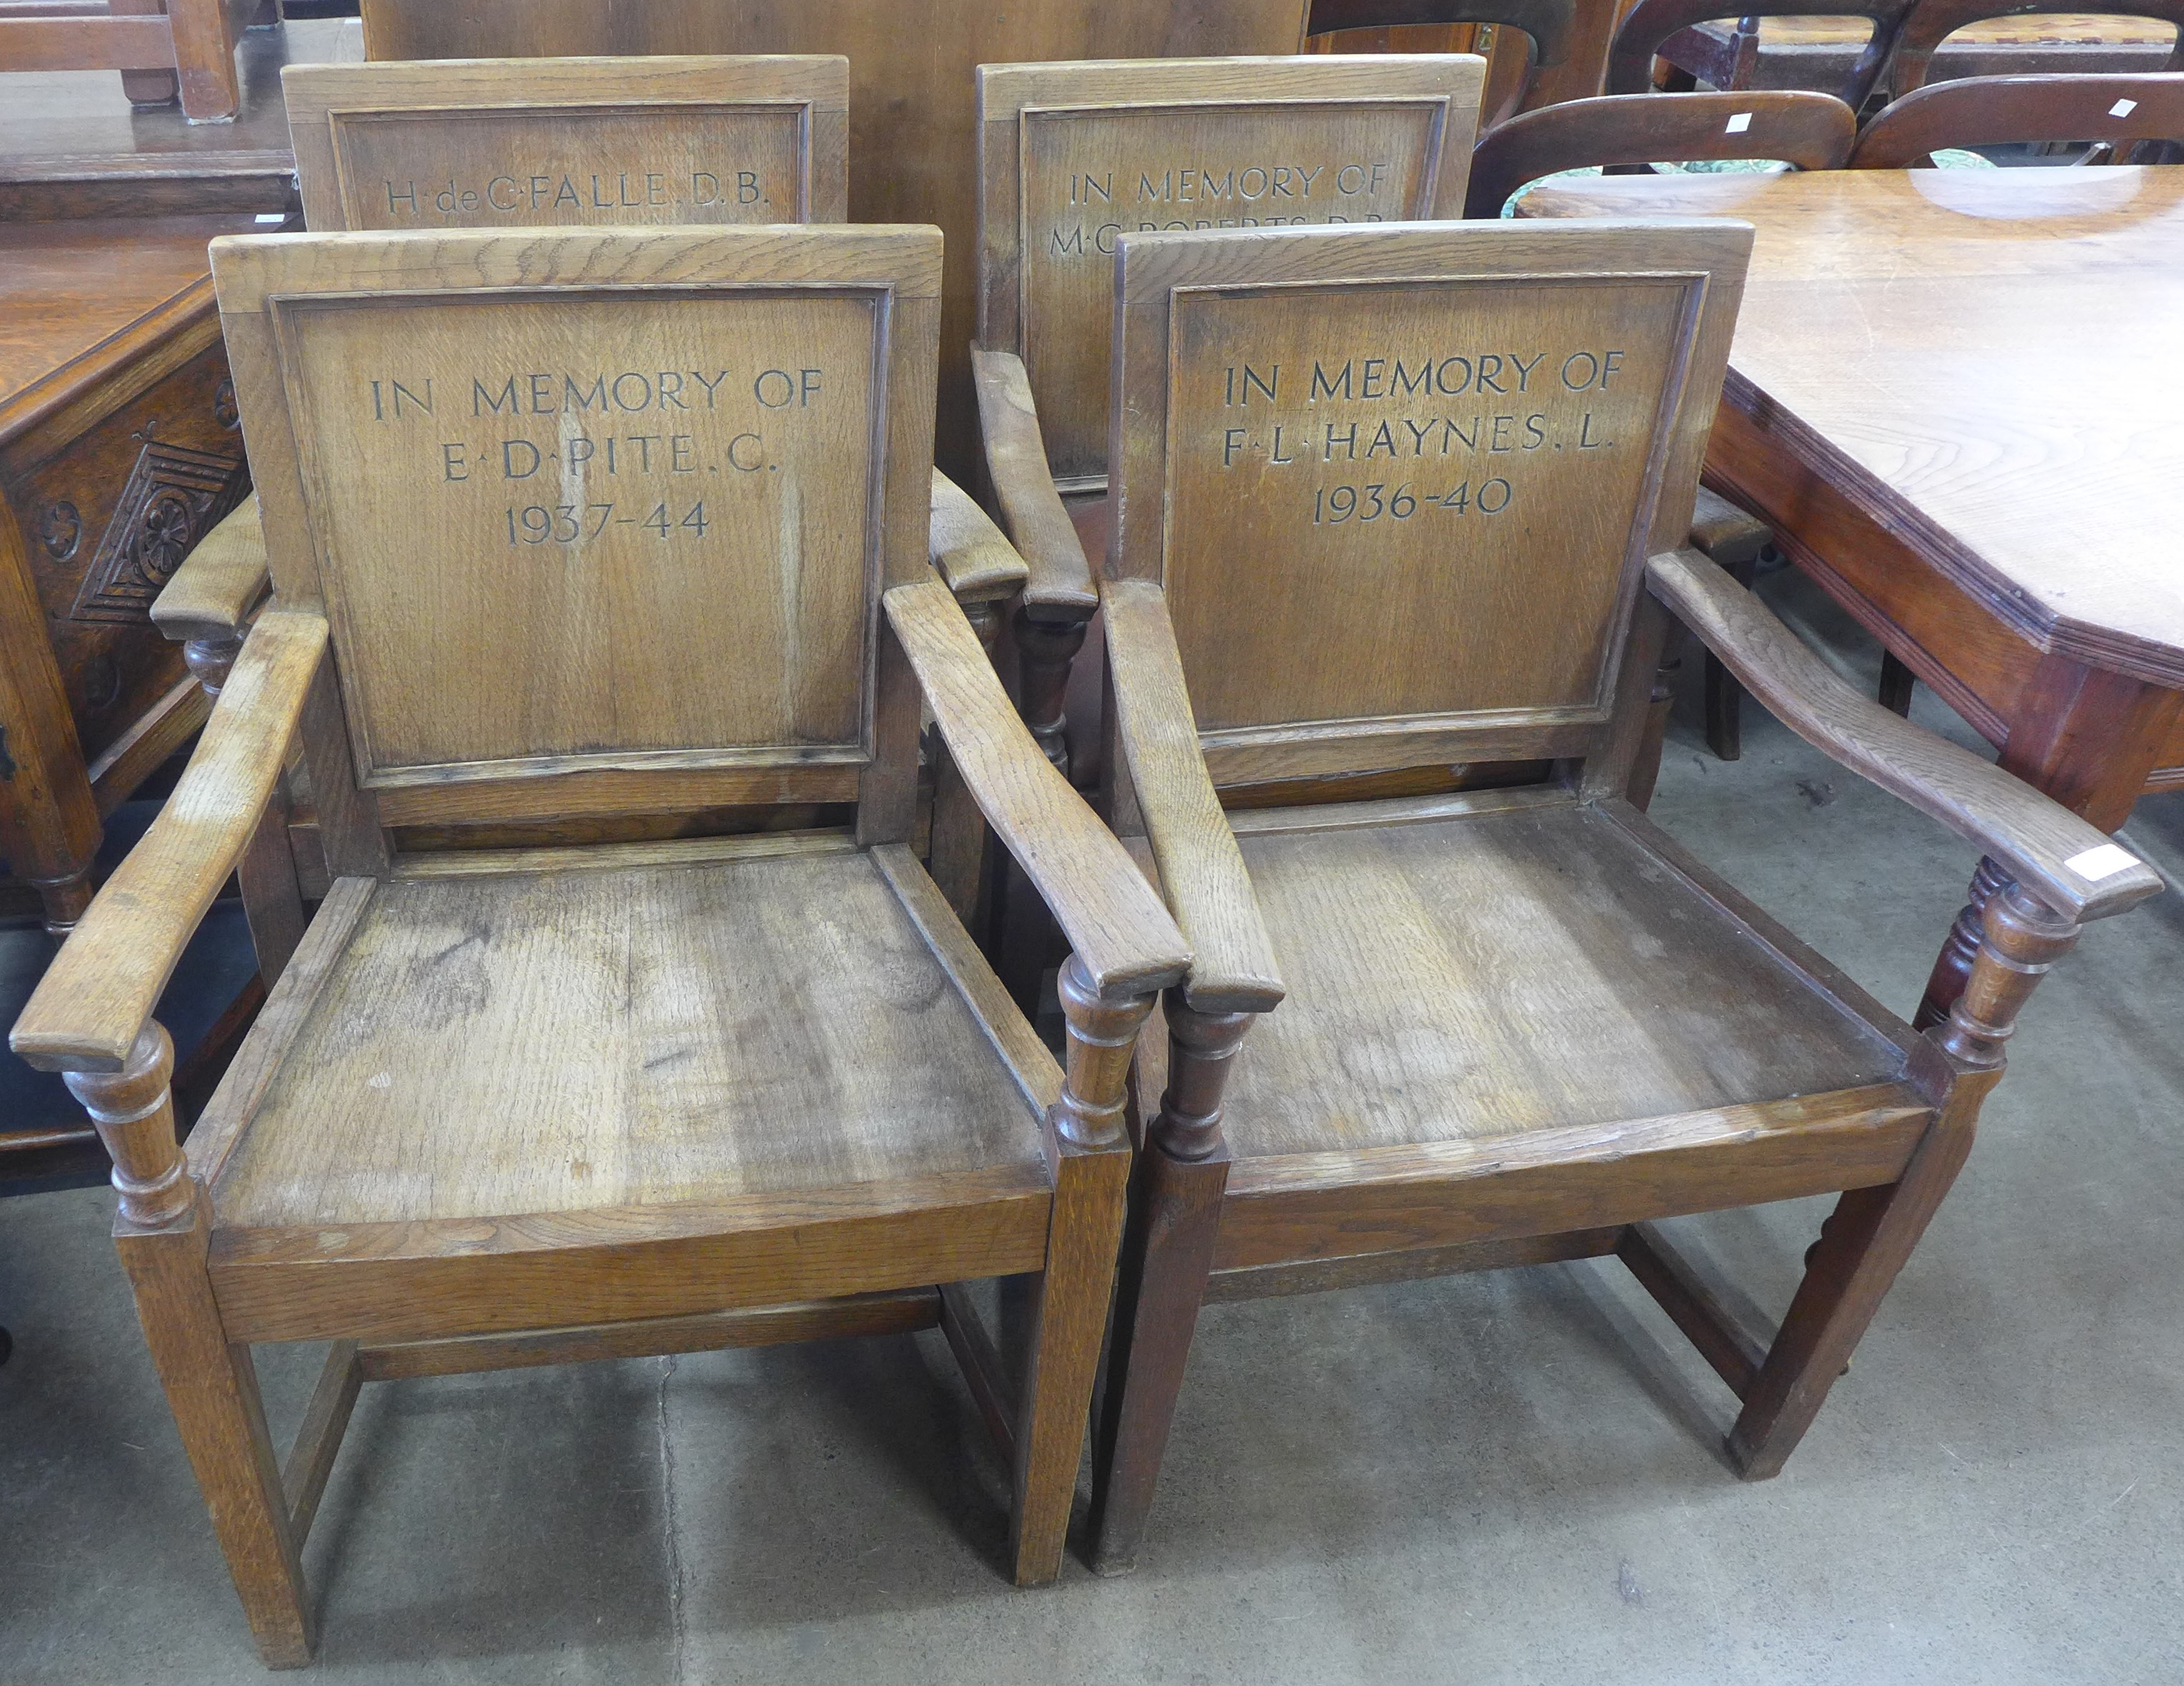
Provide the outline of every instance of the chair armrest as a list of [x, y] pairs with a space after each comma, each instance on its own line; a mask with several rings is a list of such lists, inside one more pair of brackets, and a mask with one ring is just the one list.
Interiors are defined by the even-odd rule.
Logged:
[[317, 615], [269, 609], [253, 626], [182, 777], [152, 826], [109, 879], [51, 964], [10, 1034], [11, 1047], [28, 1061], [44, 1069], [109, 1071], [120, 1069], [189, 938], [243, 853], [276, 783], [326, 643], [327, 623]]
[[1009, 598], [1024, 587], [1029, 570], [1001, 531], [971, 496], [936, 469], [933, 474], [930, 517], [929, 559], [961, 604], [990, 603]]
[[952, 597], [937, 579], [890, 588], [883, 598], [888, 618], [918, 678], [943, 737], [978, 807], [1051, 909], [1103, 999], [1138, 996], [1180, 981], [1188, 971], [1191, 953], [1160, 899], [1124, 849], [1041, 752], [1002, 689], [988, 656]]
[[258, 502], [254, 492], [214, 526], [185, 559], [155, 598], [150, 611], [151, 619], [168, 638], [177, 642], [202, 637], [240, 634], [268, 587], [269, 578]]
[[2087, 822], [1994, 764], [1897, 716], [1857, 691], [1819, 659], [1748, 592], [1733, 583], [1716, 564], [1693, 551], [1680, 550], [1653, 556], [1648, 563], [1649, 587], [1721, 660], [1750, 693], [1799, 735], [1831, 758], [1943, 824], [2000, 863], [2029, 893], [2077, 922], [2119, 912], [2162, 890], [2162, 877]]
[[972, 357], [988, 472], [993, 485], [1005, 531], [1029, 568], [1023, 602], [1037, 619], [1089, 620], [1100, 602], [1078, 536], [1054, 485], [1024, 365], [1014, 353], [972, 348]]
[[1164, 592], [1149, 581], [1108, 581], [1103, 598], [1117, 728], [1167, 902], [1195, 956], [1184, 990], [1190, 1006], [1206, 1013], [1266, 1012], [1279, 1003], [1285, 992], [1245, 863], [1205, 765]]

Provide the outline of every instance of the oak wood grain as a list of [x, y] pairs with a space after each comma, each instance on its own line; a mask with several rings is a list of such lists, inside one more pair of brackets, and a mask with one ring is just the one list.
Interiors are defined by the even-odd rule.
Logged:
[[850, 851], [666, 865], [392, 880], [374, 898], [214, 1188], [222, 1227], [359, 1226], [557, 1212], [833, 1186], [1040, 1161], [1036, 1113], [870, 858]]
[[1472, 54], [1407, 53], [983, 65], [978, 68], [979, 348], [1022, 358], [1051, 476], [1075, 490], [1097, 486], [1106, 474], [1114, 241], [1124, 231], [1428, 220], [1459, 216], [1485, 66]]
[[1746, 234], [1728, 223], [1593, 226], [1558, 246], [1535, 246], [1498, 223], [1124, 236], [1120, 259], [1112, 577], [1162, 583], [1217, 785], [1426, 764], [1604, 755], [1613, 740], [1622, 656], [1644, 552], [1681, 542], [1736, 301]]
[[1646, 1120], [1580, 1126], [1495, 1141], [1460, 1141], [1242, 1160], [1231, 1171], [1216, 1270], [1303, 1260], [1501, 1241], [1541, 1233], [1618, 1225], [1716, 1208], [1892, 1182], [1901, 1172], [1933, 1120], [1933, 1107], [1905, 1085], [1885, 1083], [1832, 1093]]
[[1611, 179], [1540, 188], [1524, 202], [1534, 216], [1709, 214], [1747, 219], [1758, 231], [1724, 400], [1784, 459], [1810, 472], [2033, 648], [2184, 689], [2184, 587], [2174, 576], [2167, 540], [2184, 483], [2184, 448], [2137, 371], [2184, 360], [2184, 325], [2168, 304], [2184, 232], [2184, 169], [2124, 167], [2090, 170], [1814, 172], [1799, 175]]
[[326, 646], [327, 625], [316, 615], [281, 610], [259, 617], [187, 770], [152, 828], [113, 875], [43, 978], [11, 1033], [11, 1047], [32, 1063], [94, 1071], [118, 1069], [152, 1010], [190, 936], [249, 842], [276, 780]]
[[153, 623], [170, 638], [181, 639], [242, 631], [268, 587], [268, 572], [255, 493], [248, 497], [209, 531], [182, 561], [153, 601], [150, 613]]
[[363, 19], [367, 50], [372, 59], [603, 53], [844, 53], [851, 64], [850, 217], [858, 222], [928, 221], [944, 229], [948, 249], [938, 460], [944, 471], [967, 481], [975, 471], [977, 427], [963, 353], [975, 337], [974, 262], [978, 248], [975, 70], [981, 64], [1295, 53], [1302, 37], [1305, 0], [1056, 0], [1003, 9], [964, 6], [956, 0], [904, 0], [877, 8], [865, 0], [649, 0], [643, 6], [604, 6], [585, 0], [369, 0]]
[[932, 1288], [920, 1288], [738, 1310], [637, 1319], [621, 1322], [364, 1346], [357, 1353], [365, 1381], [380, 1381], [818, 1340], [912, 1332], [933, 1327], [939, 1317], [939, 1294]]
[[1104, 594], [1106, 648], [1112, 667], [1118, 732], [1167, 904], [1195, 954], [1185, 990], [1192, 1005], [1207, 1012], [1264, 1012], [1274, 1008], [1284, 993], [1278, 962], [1258, 910], [1241, 854], [1206, 767], [1164, 600], [1159, 587], [1143, 581], [1111, 581]]
[[1011, 597], [1024, 587], [1028, 576], [1028, 565], [975, 499], [935, 469], [933, 478], [932, 530], [929, 548], [932, 563], [960, 603], [994, 603]]
[[1179, 980], [1191, 951], [1173, 921], [1112, 834], [1095, 817], [1025, 732], [993, 671], [993, 665], [951, 597], [936, 579], [894, 587], [885, 594], [886, 613], [973, 796], [1005, 844], [1039, 889], [1103, 996], [1139, 995]]
[[220, 1231], [209, 1266], [224, 1325], [237, 1341], [352, 1338], [370, 1341], [406, 1341], [705, 1312], [1036, 1271], [1045, 1267], [1052, 1184], [1044, 1164], [783, 1195], [777, 1193], [653, 1206], [405, 1224]]
[[974, 347], [970, 358], [984, 442], [984, 467], [996, 500], [1000, 521], [1028, 568], [1024, 601], [1040, 616], [1055, 619], [1086, 620], [1098, 606], [1097, 593], [1078, 535], [1053, 481], [1034, 398], [1021, 359], [1011, 352]]
[[[1648, 1117], [1861, 1086], [1901, 1074], [1906, 1056], [1880, 1030], [1843, 1010], [1819, 1010], [1803, 977], [1661, 867], [1608, 819], [1581, 807], [1545, 807], [1391, 828], [1243, 837], [1239, 841], [1291, 993], [1254, 1032], [1229, 1084], [1227, 1138], [1240, 1166], [1255, 1156], [1457, 1139], [1496, 1140], [1591, 1121]], [[1557, 911], [1551, 921], [1535, 910], [1550, 895]]]
[[[732, 228], [621, 232], [574, 229], [521, 242], [464, 231], [430, 239], [298, 236], [215, 251], [238, 353], [245, 431], [260, 434], [260, 506], [279, 598], [331, 613], [356, 782], [383, 823], [432, 825], [854, 797], [876, 777], [893, 787], [914, 751], [916, 696], [873, 682], [877, 593], [888, 579], [925, 574], [930, 470], [901, 468], [928, 454], [929, 342], [939, 289], [938, 237], [928, 230]], [[447, 459], [427, 392], [458, 414], [475, 465]], [[326, 371], [354, 354], [403, 366], [354, 390]], [[421, 543], [438, 558], [426, 592], [401, 558]], [[517, 508], [524, 482], [543, 469], [556, 502]], [[490, 309], [504, 331], [481, 341], [476, 312]], [[601, 406], [641, 409], [618, 429]], [[423, 506], [397, 487], [437, 488]], [[707, 569], [680, 559], [702, 544]]]
[[306, 218], [314, 230], [845, 221], [849, 63], [838, 55], [783, 55], [468, 59], [289, 66], [281, 72]]
[[1975, 754], [1901, 718], [1857, 692], [1710, 562], [1692, 552], [1657, 555], [1649, 565], [1649, 584], [1763, 704], [1810, 743], [2000, 860], [2053, 906], [2082, 921], [2122, 911], [2163, 888], [2160, 874], [2132, 857], [2119, 860], [2098, 853], [2109, 845], [2106, 835], [2066, 808]]

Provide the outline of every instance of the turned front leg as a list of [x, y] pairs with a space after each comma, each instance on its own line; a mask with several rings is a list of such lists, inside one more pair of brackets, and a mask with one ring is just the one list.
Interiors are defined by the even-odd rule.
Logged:
[[64, 1082], [89, 1114], [113, 1161], [112, 1182], [119, 1194], [120, 1216], [130, 1224], [153, 1228], [181, 1216], [190, 1207], [193, 1194], [178, 1139], [170, 1087], [174, 1051], [167, 1032], [155, 1021], [146, 1021], [120, 1070], [109, 1073], [74, 1071], [64, 1072]]
[[1970, 1150], [1980, 1106], [2003, 1072], [2004, 1044], [2039, 979], [2076, 941], [2081, 927], [2035, 899], [1992, 861], [1982, 861], [1974, 894], [1989, 880], [1965, 980], [1929, 1038], [1953, 1060], [1957, 1074], [1939, 1114], [1896, 1183], [1845, 1193], [1808, 1257], [1807, 1271], [1730, 1438], [1730, 1456], [1747, 1478], [1764, 1478], [1778, 1472], [1812, 1421], [1948, 1189]]
[[1221, 1127], [1225, 1087], [1254, 1015], [1203, 1013], [1189, 1006], [1184, 989], [1176, 987], [1163, 997], [1170, 1044], [1167, 1086], [1134, 1170], [1095, 1444], [1092, 1522], [1095, 1571], [1116, 1575], [1134, 1567], [1154, 1493], [1195, 1325], [1213, 1262], [1229, 1160]]
[[2008, 880], [2006, 870], [1991, 857], [1981, 857], [1970, 887], [1967, 904], [1960, 910], [1935, 963], [1913, 1026], [1925, 1031], [1945, 1021], [1964, 988], [1981, 943], [1985, 911], [1988, 903]]
[[1103, 999], [1074, 954], [1062, 965], [1057, 987], [1068, 1027], [1062, 1089], [1047, 1117], [1055, 1182], [1047, 1256], [1032, 1339], [1032, 1358], [1018, 1431], [1014, 1562], [1018, 1584], [1041, 1585], [1057, 1577], [1071, 1512], [1123, 1228], [1130, 1158], [1124, 1119], [1127, 1077], [1139, 1030], [1151, 1009], [1150, 996]]
[[164, 1027], [148, 1021], [117, 1072], [64, 1071], [64, 1082], [86, 1109], [114, 1162], [112, 1179], [120, 1198], [114, 1239], [135, 1295], [140, 1322], [262, 1657], [272, 1667], [299, 1667], [311, 1658], [312, 1628], [294, 1527], [269, 1433], [249, 1348], [226, 1338], [207, 1268], [211, 1216], [209, 1199], [188, 1170], [177, 1138], [170, 1088], [173, 1049]]
[[1019, 660], [1019, 712], [1050, 763], [1067, 776], [1070, 768], [1066, 734], [1065, 698], [1073, 659], [1088, 636], [1084, 620], [1054, 621], [1034, 619], [1028, 610], [1019, 609], [1013, 622]]

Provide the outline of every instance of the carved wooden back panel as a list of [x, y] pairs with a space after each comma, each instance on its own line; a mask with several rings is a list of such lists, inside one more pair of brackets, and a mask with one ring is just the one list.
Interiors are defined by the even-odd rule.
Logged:
[[684, 225], [845, 220], [848, 61], [836, 56], [495, 59], [287, 66], [282, 77], [307, 223], [322, 231], [596, 225]]
[[869, 797], [873, 771], [914, 769], [915, 698], [877, 699], [877, 598], [884, 584], [922, 577], [925, 559], [940, 237], [930, 228], [769, 229], [274, 238], [216, 242], [213, 263], [280, 599], [329, 615], [356, 784], [388, 826]]
[[1222, 784], [1488, 760], [1579, 758], [1605, 751], [1615, 720], [1645, 698], [1650, 675], [1624, 675], [1622, 657], [1645, 556], [1684, 542], [1740, 295], [1752, 233], [1739, 223], [1691, 221], [1569, 225], [1566, 239], [1528, 223], [1128, 236], [1120, 242], [1111, 575], [1164, 583], [1209, 764]]
[[1115, 242], [1126, 231], [1384, 222], [1461, 216], [1485, 64], [1470, 54], [986, 64], [979, 68], [979, 343], [1017, 353], [1025, 361], [1050, 466], [1067, 489], [1095, 489], [1106, 475]]

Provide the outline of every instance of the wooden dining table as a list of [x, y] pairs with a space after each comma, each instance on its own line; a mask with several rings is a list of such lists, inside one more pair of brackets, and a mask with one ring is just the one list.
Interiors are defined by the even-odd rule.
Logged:
[[[1754, 225], [1754, 257], [1705, 470], [1708, 484], [1769, 521], [1788, 556], [2000, 750], [2003, 765], [2109, 832], [2122, 826], [2142, 793], [2184, 787], [2184, 166], [1634, 176], [1563, 181], [1535, 190], [1523, 203], [1531, 216], [1722, 214]], [[1927, 997], [1945, 1005], [1968, 955], [1962, 922]], [[1974, 906], [1992, 886], [1984, 865]]]
[[[2055, 13], [1984, 19], [1958, 31], [1936, 49], [1927, 81], [1998, 75], [2154, 72], [2164, 69], [2176, 42], [2175, 27], [2157, 19], [2110, 14]], [[1702, 82], [1724, 88], [1731, 86], [1740, 53], [1749, 53], [1748, 86], [1762, 89], [1836, 90], [1842, 86], [1870, 35], [1869, 20], [1853, 15], [1791, 15], [1758, 18], [1755, 40], [1743, 41], [1737, 19], [1724, 18], [1679, 31], [1663, 44], [1659, 56]]]

